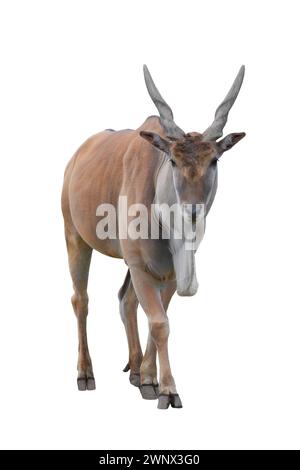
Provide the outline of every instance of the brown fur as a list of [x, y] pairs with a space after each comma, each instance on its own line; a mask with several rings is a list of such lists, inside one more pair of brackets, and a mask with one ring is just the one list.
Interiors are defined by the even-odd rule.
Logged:
[[188, 180], [195, 181], [199, 180], [203, 175], [207, 167], [214, 157], [216, 153], [215, 148], [211, 142], [203, 142], [201, 134], [195, 132], [193, 133], [186, 134], [184, 138], [175, 142], [172, 146], [172, 152], [175, 158], [176, 163], [179, 168], [183, 170], [183, 174]]
[[[97, 206], [102, 203], [110, 203], [117, 207], [119, 195], [128, 195], [128, 204], [141, 203], [150, 208], [155, 192], [154, 182], [156, 173], [161, 161], [161, 153], [139, 136], [141, 130], [150, 130], [166, 137], [159, 118], [151, 116], [136, 131], [132, 130], [113, 132], [104, 131], [88, 139], [76, 153], [67, 167], [65, 174], [62, 196], [62, 207], [65, 224], [65, 231], [71, 276], [73, 281], [74, 293], [72, 302], [78, 325], [79, 352], [78, 359], [78, 388], [82, 390], [95, 388], [95, 383], [91, 358], [89, 352], [86, 328], [88, 309], [87, 285], [91, 255], [94, 249], [108, 256], [124, 259], [129, 268], [125, 281], [119, 293], [120, 311], [128, 339], [129, 355], [130, 381], [135, 385], [141, 384], [155, 387], [158, 382], [157, 378], [156, 357], [158, 353], [160, 364], [160, 393], [169, 394], [176, 394], [176, 386], [169, 365], [167, 339], [169, 330], [168, 326], [167, 307], [176, 289], [175, 275], [171, 256], [165, 245], [165, 240], [100, 240], [96, 235], [96, 227], [98, 220], [96, 213]], [[143, 308], [149, 320], [149, 336], [146, 350], [143, 357], [137, 326], [137, 306], [139, 302]], [[156, 397], [154, 390], [151, 397]]]
[[[119, 292], [120, 311], [127, 335], [129, 354], [129, 362], [124, 370], [130, 370], [130, 382], [140, 388], [143, 399], [157, 399], [158, 383], [156, 357], [159, 361], [159, 397], [158, 408], [165, 409], [170, 405], [178, 409], [182, 406], [171, 370], [168, 351], [169, 321], [167, 314], [168, 305], [175, 291], [180, 295], [194, 295], [197, 290], [194, 251], [184, 250], [183, 240], [179, 248], [174, 238], [167, 240], [163, 238], [133, 238], [120, 236], [122, 229], [131, 221], [126, 209], [121, 209], [117, 219], [117, 238], [102, 239], [97, 237], [98, 207], [103, 203], [118, 207], [120, 196], [126, 196], [128, 207], [134, 204], [143, 204], [150, 214], [152, 204], [157, 196], [170, 205], [175, 199], [186, 210], [193, 209], [188, 213], [190, 220], [197, 219], [197, 204], [204, 203], [206, 216], [214, 199], [217, 187], [217, 168], [210, 164], [245, 136], [245, 132], [230, 134], [219, 142], [228, 113], [235, 100], [244, 76], [244, 66], [240, 70], [231, 90], [217, 110], [215, 121], [202, 135], [196, 132], [187, 134], [174, 123], [170, 107], [165, 102], [156, 88], [148, 69], [144, 66], [146, 84], [151, 97], [160, 112], [160, 118], [151, 115], [137, 130], [111, 131], [107, 130], [88, 139], [75, 154], [66, 169], [62, 194], [62, 207], [70, 270], [74, 291], [72, 303], [78, 326], [78, 390], [94, 390], [95, 384], [91, 358], [89, 352], [86, 326], [88, 311], [88, 301], [87, 288], [90, 263], [93, 249], [112, 257], [123, 258], [128, 267], [126, 278]], [[147, 346], [143, 355], [138, 333], [137, 310], [139, 302], [147, 316], [149, 327]], [[169, 166], [169, 159], [173, 167]]]
[[[64, 217], [69, 264], [74, 290], [72, 302], [78, 325], [78, 390], [93, 390], [95, 386], [91, 357], [89, 352], [86, 325], [88, 310], [88, 299], [87, 290], [90, 262], [93, 249], [108, 256], [124, 259], [129, 269], [122, 287], [119, 292], [120, 311], [127, 335], [129, 352], [129, 362], [125, 369], [130, 371], [130, 382], [134, 385], [139, 385], [143, 398], [152, 399], [157, 398], [157, 386], [158, 382], [156, 360], [157, 355], [160, 367], [159, 374], [159, 408], [166, 408], [170, 405], [180, 408], [181, 404], [171, 370], [168, 352], [169, 323], [167, 313], [169, 303], [178, 286], [172, 254], [169, 249], [167, 239], [99, 239], [96, 233], [97, 219], [96, 210], [100, 203], [109, 203], [117, 208], [119, 196], [127, 196], [128, 206], [138, 203], [143, 204], [150, 210], [156, 191], [155, 183], [158, 172], [166, 156], [142, 137], [143, 131], [146, 136], [157, 134], [163, 139], [165, 145], [169, 145], [168, 137], [158, 117], [151, 116], [136, 130], [127, 130], [115, 132], [105, 131], [90, 138], [78, 150], [67, 167], [65, 174], [62, 196], [62, 209]], [[219, 143], [204, 142], [201, 134], [191, 133], [171, 143], [172, 153], [180, 172], [175, 171], [178, 178], [180, 174], [180, 197], [182, 201], [194, 204], [205, 200], [204, 182], [206, 170], [216, 155]], [[144, 356], [140, 344], [137, 321], [137, 309], [139, 302], [148, 317], [149, 331], [147, 346]], [[222, 151], [226, 151], [246, 134], [240, 133], [223, 138]], [[116, 221], [120, 225], [122, 220]]]

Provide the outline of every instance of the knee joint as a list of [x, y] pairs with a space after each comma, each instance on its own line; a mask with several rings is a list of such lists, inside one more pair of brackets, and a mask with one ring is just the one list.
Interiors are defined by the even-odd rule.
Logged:
[[160, 320], [151, 321], [149, 322], [151, 335], [155, 343], [158, 345], [163, 342], [166, 341], [169, 335], [169, 323], [167, 317], [166, 319]]
[[76, 293], [72, 296], [71, 300], [74, 311], [76, 315], [80, 314], [87, 315], [88, 313], [88, 294], [82, 295]]

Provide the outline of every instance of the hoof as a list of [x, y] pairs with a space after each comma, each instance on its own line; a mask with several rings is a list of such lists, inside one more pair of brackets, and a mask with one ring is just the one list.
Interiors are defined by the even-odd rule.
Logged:
[[133, 374], [130, 374], [129, 378], [130, 382], [133, 386], [139, 387], [140, 385], [140, 374], [135, 373], [131, 373]]
[[158, 409], [168, 409], [168, 408], [170, 404], [172, 408], [182, 408], [182, 403], [180, 398], [178, 394], [168, 394], [170, 395], [164, 394], [160, 394], [159, 397], [158, 405]]
[[86, 379], [84, 378], [78, 378], [77, 381], [78, 390], [81, 391], [82, 391], [86, 390], [87, 382], [86, 384]]
[[91, 390], [95, 390], [96, 386], [95, 383], [95, 379], [92, 377], [84, 378], [86, 377], [81, 377], [77, 379], [77, 384], [79, 392], [80, 391]]
[[171, 407], [174, 408], [182, 408], [182, 403], [180, 398], [178, 394], [175, 394], [171, 395]]
[[150, 400], [155, 400], [157, 399], [159, 394], [158, 389], [158, 385], [150, 384], [141, 384], [139, 388], [143, 399]]
[[89, 377], [87, 380], [87, 390], [95, 390], [96, 388], [95, 379], [93, 377]]

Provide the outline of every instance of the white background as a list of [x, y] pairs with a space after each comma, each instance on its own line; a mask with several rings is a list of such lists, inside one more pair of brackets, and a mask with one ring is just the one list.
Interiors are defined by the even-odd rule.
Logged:
[[[296, 1], [122, 1], [17, 1], [1, 2], [0, 20], [1, 72], [0, 76], [1, 200], [0, 442], [1, 448], [102, 449], [183, 449], [300, 448], [299, 234], [299, 27]], [[88, 333], [97, 386], [96, 392], [78, 392], [76, 388], [77, 336], [75, 317], [70, 304], [72, 289], [68, 271], [60, 203], [60, 196], [64, 167], [76, 149], [88, 136], [107, 127], [117, 128], [138, 127], [155, 110], [143, 83], [142, 63], [147, 63], [163, 95], [173, 108], [176, 121], [186, 131], [203, 131], [212, 120], [215, 109], [227, 92], [241, 64], [246, 64], [246, 77], [239, 97], [231, 112], [226, 132], [245, 131], [248, 136], [220, 160], [219, 190], [207, 223], [207, 232], [197, 255], [199, 293], [191, 299], [174, 296], [170, 308], [170, 350], [173, 372], [184, 406], [182, 410], [158, 411], [155, 403], [143, 400], [122, 371], [128, 356], [125, 334], [118, 313], [117, 292], [127, 271], [124, 263], [95, 253], [90, 273]], [[139, 315], [143, 345], [146, 333], [145, 314], [141, 311]]]

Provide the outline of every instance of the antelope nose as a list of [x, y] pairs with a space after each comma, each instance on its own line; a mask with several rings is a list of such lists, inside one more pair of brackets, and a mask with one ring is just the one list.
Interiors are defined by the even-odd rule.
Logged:
[[200, 214], [201, 210], [201, 206], [198, 204], [192, 204], [191, 211], [191, 215], [193, 223], [194, 221], [195, 223], [197, 218]]
[[192, 203], [194, 204], [188, 203], [190, 204], [184, 204], [184, 210], [188, 217], [192, 219], [193, 222], [196, 222], [196, 219], [200, 216], [203, 204], [199, 203], [199, 204]]
[[192, 217], [196, 217], [198, 212], [199, 212], [196, 204], [192, 204], [192, 208], [191, 213]]

